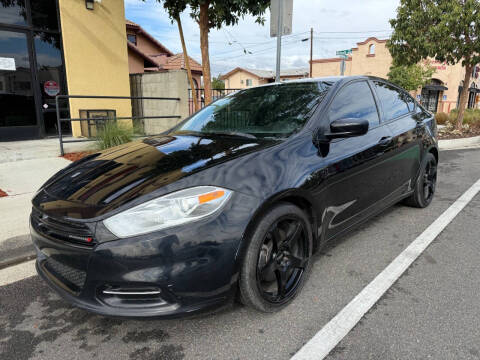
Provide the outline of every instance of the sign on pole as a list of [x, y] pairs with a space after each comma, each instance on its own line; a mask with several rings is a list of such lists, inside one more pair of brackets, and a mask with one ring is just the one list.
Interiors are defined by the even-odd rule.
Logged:
[[278, 29], [280, 11], [279, 13], [280, 6], [281, 2], [283, 4], [282, 11], [282, 22], [281, 26], [283, 30], [282, 35], [290, 35], [292, 32], [292, 24], [293, 4], [293, 0], [271, 0], [270, 10], [271, 14], [270, 21], [270, 36], [275, 38], [278, 34]]
[[336, 51], [336, 55], [339, 56], [347, 56], [347, 55], [352, 53], [352, 49], [348, 49], [344, 50]]
[[348, 49], [344, 50], [336, 51], [336, 55], [342, 58], [342, 60], [340, 66], [340, 72], [341, 76], [343, 76], [345, 72], [346, 68], [346, 65], [345, 60], [348, 59], [348, 55], [352, 53], [352, 49]]

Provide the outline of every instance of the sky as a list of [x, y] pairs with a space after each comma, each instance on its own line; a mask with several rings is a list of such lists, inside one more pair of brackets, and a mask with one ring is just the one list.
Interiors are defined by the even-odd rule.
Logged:
[[[371, 36], [386, 40], [391, 34], [389, 19], [394, 18], [400, 0], [293, 0], [293, 17], [292, 34], [282, 38], [282, 54], [281, 63], [282, 69], [307, 67], [310, 54], [310, 41], [301, 41], [310, 37], [310, 28], [314, 28], [313, 59], [334, 57], [337, 50], [349, 49]], [[247, 16], [235, 26], [224, 27], [220, 30], [212, 29], [209, 35], [212, 76], [225, 73], [237, 67], [271, 70], [275, 70], [276, 50], [276, 38], [270, 38], [270, 13], [268, 9], [264, 16], [266, 21], [263, 26], [255, 23], [255, 17]], [[172, 24], [163, 6], [155, 0], [125, 0], [126, 18], [137, 23], [175, 54], [182, 51], [176, 23]], [[201, 59], [198, 24], [192, 20], [187, 9], [181, 17], [188, 54], [200, 63]]]

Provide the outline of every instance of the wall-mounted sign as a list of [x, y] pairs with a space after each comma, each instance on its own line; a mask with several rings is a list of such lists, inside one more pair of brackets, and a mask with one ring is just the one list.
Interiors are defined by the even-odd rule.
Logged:
[[51, 80], [50, 81], [46, 81], [44, 84], [44, 92], [49, 96], [53, 97], [59, 94], [60, 90], [60, 88], [58, 84], [55, 81]]
[[13, 58], [0, 57], [0, 70], [15, 71], [16, 71], [15, 59]]
[[443, 95], [443, 101], [446, 101], [447, 99], [447, 95]]

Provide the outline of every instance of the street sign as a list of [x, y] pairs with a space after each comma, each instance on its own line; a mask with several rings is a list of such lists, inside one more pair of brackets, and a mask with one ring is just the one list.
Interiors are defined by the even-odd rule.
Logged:
[[279, 13], [280, 3], [284, 4], [283, 5], [282, 17], [282, 27], [283, 31], [280, 35], [290, 35], [292, 32], [292, 24], [293, 4], [293, 0], [271, 0], [270, 10], [271, 14], [270, 21], [270, 37], [276, 37], [278, 33]]
[[336, 51], [336, 55], [339, 56], [343, 56], [341, 55], [345, 56], [352, 53], [352, 49], [348, 49], [344, 50]]

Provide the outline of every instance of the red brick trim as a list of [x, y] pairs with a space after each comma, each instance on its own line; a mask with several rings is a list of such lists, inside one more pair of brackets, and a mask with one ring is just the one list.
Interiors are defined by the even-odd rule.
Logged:
[[[312, 63], [325, 63], [336, 62], [340, 62], [343, 60], [340, 58], [327, 58], [325, 59], [316, 59], [312, 60]], [[350, 57], [346, 59], [346, 61], [350, 61], [353, 59]]]

